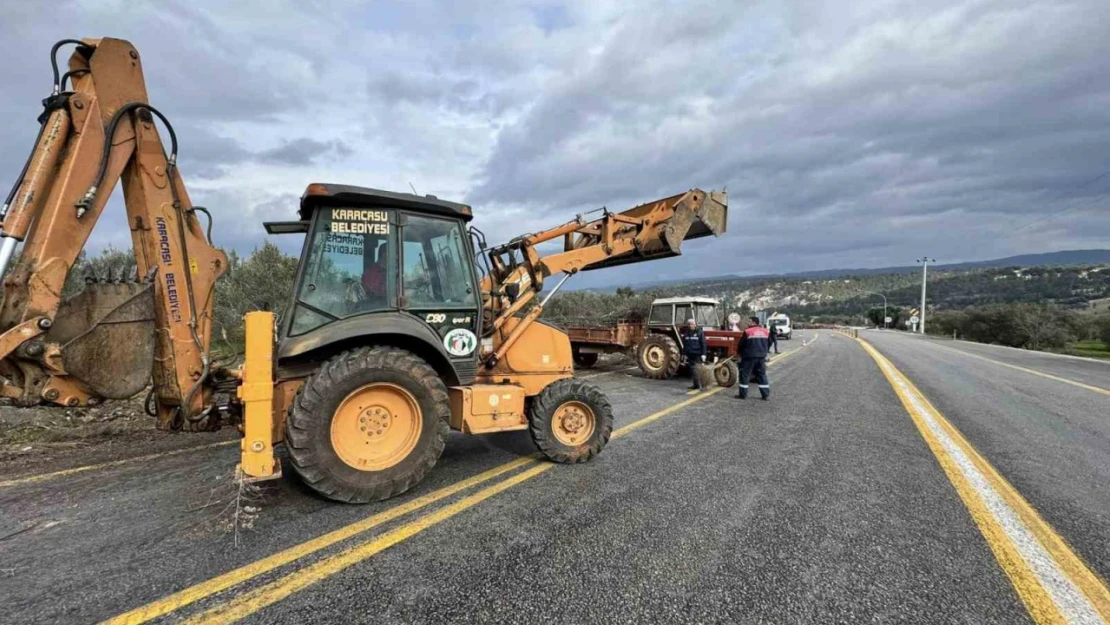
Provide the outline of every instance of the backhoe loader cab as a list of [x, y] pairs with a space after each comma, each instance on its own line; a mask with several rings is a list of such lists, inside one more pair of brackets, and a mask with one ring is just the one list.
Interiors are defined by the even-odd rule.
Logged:
[[451, 383], [471, 383], [476, 367], [480, 322], [478, 288], [473, 251], [464, 229], [472, 214], [468, 206], [434, 198], [334, 184], [312, 184], [302, 198], [298, 222], [266, 224], [268, 232], [304, 232], [306, 236], [293, 295], [282, 324], [278, 354], [280, 360], [295, 360], [327, 353], [371, 334], [383, 340], [421, 344], [413, 350], [425, 356]]
[[[473, 389], [479, 352], [480, 312], [474, 252], [464, 229], [472, 214], [468, 206], [433, 198], [344, 185], [310, 184], [302, 198], [297, 222], [266, 223], [267, 232], [306, 234], [292, 298], [281, 324], [278, 344], [274, 422], [285, 421], [283, 431], [274, 431], [274, 441], [285, 439], [294, 468], [314, 488], [335, 500], [358, 501], [387, 498], [410, 488], [434, 465], [443, 448], [451, 417], [450, 395]], [[507, 425], [525, 425], [523, 389], [504, 389], [507, 401], [499, 412]]]

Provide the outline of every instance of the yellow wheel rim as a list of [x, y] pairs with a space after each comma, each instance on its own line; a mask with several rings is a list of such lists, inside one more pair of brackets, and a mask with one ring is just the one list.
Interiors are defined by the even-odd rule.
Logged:
[[644, 356], [644, 360], [648, 367], [652, 369], [657, 369], [661, 368], [665, 359], [665, 354], [663, 348], [657, 345], [650, 345], [645, 349]]
[[353, 468], [365, 471], [379, 471], [387, 469], [399, 463], [413, 451], [422, 433], [422, 413], [414, 396], [403, 387], [390, 383], [373, 383], [355, 390], [342, 401], [333, 416], [330, 433], [332, 446], [341, 460]]
[[563, 404], [556, 410], [552, 420], [552, 431], [557, 441], [566, 446], [576, 447], [588, 441], [594, 432], [596, 425], [596, 419], [593, 411], [588, 405], [574, 400]]

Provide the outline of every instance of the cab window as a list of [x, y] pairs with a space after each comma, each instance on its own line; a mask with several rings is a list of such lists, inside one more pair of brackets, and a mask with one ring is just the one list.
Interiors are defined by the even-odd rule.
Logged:
[[674, 323], [677, 325], [685, 325], [688, 319], [693, 318], [692, 307], [690, 304], [681, 304], [675, 306], [675, 319]]
[[381, 209], [359, 209], [327, 208], [317, 211], [315, 227], [297, 294], [297, 304], [290, 333], [296, 335], [318, 327], [330, 321], [390, 308], [396, 297], [397, 256], [395, 252], [396, 239], [391, 222], [393, 211]]
[[671, 305], [657, 305], [652, 308], [650, 319], [651, 324], [671, 325], [673, 321], [672, 316], [672, 309]]
[[459, 221], [414, 215], [407, 215], [402, 231], [402, 287], [407, 306], [411, 308], [442, 308], [447, 307], [472, 308], [476, 306], [472, 270]]
[[718, 328], [719, 322], [716, 311], [716, 307], [712, 305], [702, 304], [697, 306], [697, 310], [696, 321], [699, 326], [705, 328]]

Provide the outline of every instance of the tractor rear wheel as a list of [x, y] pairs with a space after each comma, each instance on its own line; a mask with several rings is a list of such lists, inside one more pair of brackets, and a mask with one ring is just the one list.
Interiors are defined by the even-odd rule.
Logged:
[[655, 379], [668, 379], [674, 377], [678, 370], [681, 363], [681, 355], [677, 344], [671, 337], [661, 334], [652, 334], [645, 338], [640, 345], [637, 360], [641, 369], [648, 378]]
[[582, 352], [575, 350], [573, 353], [573, 360], [576, 366], [583, 368], [592, 368], [597, 362], [599, 358], [599, 354], [596, 353]]
[[350, 503], [362, 503], [386, 499], [402, 493], [416, 485], [435, 464], [443, 451], [448, 430], [449, 408], [446, 386], [432, 367], [411, 352], [386, 346], [360, 348], [340, 353], [322, 364], [300, 389], [286, 419], [286, 440], [293, 467], [308, 486], [327, 498]]
[[714, 378], [718, 386], [726, 388], [730, 388], [737, 383], [739, 376], [739, 368], [735, 360], [731, 359], [727, 359], [721, 363], [718, 363], [714, 370]]
[[572, 378], [565, 378], [552, 383], [533, 399], [529, 412], [530, 433], [538, 449], [550, 460], [560, 463], [577, 463], [587, 461], [599, 453], [609, 440], [612, 431], [613, 421], [610, 403], [603, 393], [594, 385]]

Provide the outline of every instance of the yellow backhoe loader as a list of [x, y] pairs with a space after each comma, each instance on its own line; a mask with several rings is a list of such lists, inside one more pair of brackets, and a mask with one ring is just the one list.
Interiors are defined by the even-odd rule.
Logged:
[[[584, 462], [602, 450], [612, 430], [611, 405], [597, 387], [573, 377], [572, 349], [565, 333], [538, 320], [549, 297], [575, 272], [678, 255], [683, 240], [724, 232], [728, 205], [725, 193], [692, 190], [617, 213], [605, 211], [492, 247], [471, 227], [471, 207], [435, 198], [335, 184], [310, 184], [302, 195], [298, 220], [264, 224], [270, 234], [302, 233], [304, 244], [291, 301], [278, 329], [272, 312], [247, 313], [245, 361], [239, 370], [216, 367], [209, 356], [215, 283], [229, 266], [197, 218], [208, 211], [191, 203], [177, 165], [178, 141], [169, 119], [148, 103], [139, 52], [127, 41], [105, 38], [59, 41], [51, 51], [55, 87], [40, 117], [41, 131], [4, 207], [0, 229], [0, 272], [5, 278], [0, 320], [0, 394], [22, 405], [84, 406], [136, 395], [153, 379], [153, 402], [160, 429], [206, 430], [230, 424], [242, 432], [240, 476], [253, 481], [281, 476], [273, 445], [285, 443], [291, 466], [309, 486], [327, 498], [348, 502], [380, 500], [409, 490], [437, 463], [450, 428], [472, 435], [527, 429], [540, 451], [556, 463]], [[115, 186], [121, 179], [137, 266], [137, 280], [97, 282], [63, 302], [61, 289]], [[62, 46], [74, 46], [68, 70], [60, 77], [55, 56]], [[154, 120], [164, 123], [171, 143], [168, 155]], [[538, 301], [546, 280], [562, 276]]]

